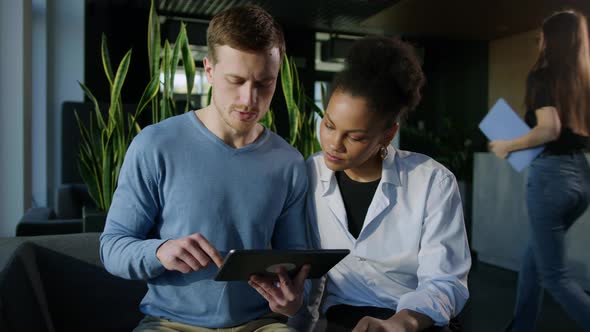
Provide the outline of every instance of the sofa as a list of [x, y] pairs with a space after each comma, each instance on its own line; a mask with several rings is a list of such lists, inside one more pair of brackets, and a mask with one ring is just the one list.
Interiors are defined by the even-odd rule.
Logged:
[[94, 209], [95, 206], [89, 194], [85, 184], [71, 183], [69, 184], [62, 184], [57, 191], [57, 206], [55, 210], [49, 207], [33, 207], [27, 210], [17, 225], [16, 232], [16, 236], [28, 236], [82, 233], [84, 229], [82, 213], [83, 207]]
[[0, 331], [10, 332], [65, 331], [131, 331], [143, 317], [138, 308], [139, 303], [147, 290], [145, 281], [130, 281], [113, 276], [106, 271], [99, 258], [99, 233], [81, 233], [75, 234], [23, 237], [0, 238]]

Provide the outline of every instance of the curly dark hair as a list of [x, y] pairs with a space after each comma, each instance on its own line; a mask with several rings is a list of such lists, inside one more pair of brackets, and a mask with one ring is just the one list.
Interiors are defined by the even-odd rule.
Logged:
[[365, 98], [370, 110], [381, 113], [386, 117], [387, 126], [391, 126], [395, 122], [399, 121], [404, 114], [417, 106], [421, 98], [421, 89], [425, 83], [425, 78], [420, 63], [412, 46], [398, 38], [376, 37], [366, 37], [356, 41], [351, 48], [347, 56], [345, 69], [335, 76], [333, 90], [345, 92], [357, 97]]

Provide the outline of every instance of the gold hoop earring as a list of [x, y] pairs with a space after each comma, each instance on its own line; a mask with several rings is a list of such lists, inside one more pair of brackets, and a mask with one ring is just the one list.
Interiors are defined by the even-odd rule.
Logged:
[[388, 154], [388, 152], [387, 147], [383, 146], [381, 146], [379, 152], [380, 150], [380, 156], [382, 160], [386, 159], [386, 158]]

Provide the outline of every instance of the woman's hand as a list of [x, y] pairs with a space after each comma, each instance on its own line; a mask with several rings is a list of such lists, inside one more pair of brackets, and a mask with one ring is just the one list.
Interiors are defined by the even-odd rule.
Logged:
[[397, 313], [387, 320], [382, 320], [371, 317], [365, 317], [359, 321], [353, 330], [353, 332], [414, 332], [421, 331], [433, 325], [432, 319], [426, 315], [410, 310], [404, 309]]
[[506, 159], [509, 154], [511, 151], [511, 142], [508, 140], [496, 140], [492, 141], [488, 144], [489, 150], [495, 154], [498, 158], [502, 159]]
[[416, 330], [408, 326], [404, 326], [403, 323], [396, 320], [382, 320], [375, 318], [366, 316], [362, 319], [358, 323], [353, 330], [353, 332], [412, 332]]
[[506, 159], [511, 152], [519, 150], [533, 148], [556, 140], [559, 138], [561, 131], [561, 121], [555, 107], [542, 107], [534, 111], [537, 119], [537, 125], [524, 135], [510, 140], [495, 140], [490, 142], [488, 146], [490, 151], [494, 153], [498, 157], [502, 159]]

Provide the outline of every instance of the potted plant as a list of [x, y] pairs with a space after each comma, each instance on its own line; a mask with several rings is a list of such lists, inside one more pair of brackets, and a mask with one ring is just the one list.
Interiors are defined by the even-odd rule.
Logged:
[[[121, 93], [131, 60], [132, 50], [127, 51], [114, 73], [111, 65], [106, 38], [103, 34], [101, 45], [101, 56], [104, 71], [110, 86], [110, 100], [106, 114], [102, 112], [98, 102], [90, 90], [83, 83], [79, 83], [84, 92], [93, 105], [94, 111], [88, 124], [84, 124], [76, 112], [76, 117], [81, 135], [78, 164], [79, 170], [98, 211], [94, 213], [83, 208], [83, 231], [101, 231], [104, 226], [105, 215], [110, 206], [117, 183], [119, 174], [127, 148], [134, 137], [141, 129], [137, 119], [150, 105], [152, 115], [152, 123], [158, 122], [175, 114], [172, 88], [175, 71], [182, 56], [187, 82], [187, 99], [190, 99], [190, 93], [194, 85], [195, 67], [194, 60], [190, 51], [185, 24], [181, 25], [180, 32], [172, 48], [167, 39], [164, 44], [163, 55], [161, 57], [160, 34], [160, 23], [152, 0], [148, 28], [148, 47], [150, 67], [150, 79], [139, 101], [133, 114], [124, 115]], [[163, 73], [163, 82], [160, 81], [160, 73]]]

